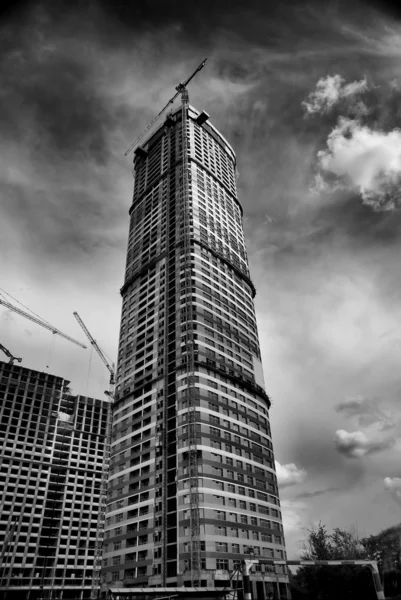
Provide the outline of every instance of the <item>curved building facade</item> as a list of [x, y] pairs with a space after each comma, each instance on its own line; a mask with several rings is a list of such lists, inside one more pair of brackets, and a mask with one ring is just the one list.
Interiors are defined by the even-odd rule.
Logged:
[[[135, 152], [133, 201], [130, 211], [130, 226], [122, 312], [103, 566], [103, 589], [201, 587], [211, 591], [230, 585], [229, 578], [242, 558], [250, 552], [256, 557], [286, 559], [280, 506], [269, 421], [269, 399], [265, 391], [253, 299], [256, 292], [250, 277], [242, 225], [242, 210], [236, 191], [236, 158], [231, 146], [208, 121], [208, 115], [187, 105], [168, 116], [162, 126]], [[257, 566], [253, 579], [259, 597], [286, 589], [286, 567]]]

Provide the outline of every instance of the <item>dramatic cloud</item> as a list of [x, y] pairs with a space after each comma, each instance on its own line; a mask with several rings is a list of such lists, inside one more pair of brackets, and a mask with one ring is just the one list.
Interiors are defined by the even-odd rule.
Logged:
[[395, 478], [387, 477], [384, 480], [384, 486], [390, 493], [397, 502], [401, 503], [401, 478], [393, 477]]
[[380, 409], [380, 400], [377, 398], [370, 398], [356, 397], [337, 404], [334, 408], [337, 413], [341, 413], [348, 418], [353, 418], [358, 426], [363, 427], [367, 427], [375, 425], [381, 430], [390, 429], [395, 425], [394, 420], [387, 414]]
[[328, 489], [317, 490], [309, 492], [304, 492], [297, 495], [296, 498], [301, 499], [309, 499], [324, 495], [332, 492], [336, 492], [339, 491], [339, 488], [326, 488]]
[[276, 472], [279, 486], [282, 488], [302, 483], [305, 479], [306, 475], [306, 471], [297, 467], [294, 463], [289, 463], [285, 465], [282, 465], [276, 461]]
[[364, 203], [370, 206], [376, 211], [388, 211], [401, 206], [401, 132], [398, 128], [390, 132], [376, 131], [356, 120], [345, 118], [340, 118], [339, 122], [330, 134], [327, 141], [327, 149], [318, 152], [318, 166], [319, 170], [318, 187], [322, 186], [327, 177], [335, 180], [335, 187], [344, 187], [360, 194]]
[[[383, 331], [399, 331], [401, 298], [399, 267], [401, 211], [378, 213], [340, 191], [338, 202], [309, 193], [310, 174], [316, 166], [316, 152], [323, 149], [339, 115], [358, 119], [373, 131], [392, 131], [401, 126], [401, 93], [391, 81], [400, 80], [399, 29], [372, 16], [367, 7], [348, 2], [343, 12], [337, 3], [306, 2], [275, 3], [247, 0], [213, 2], [197, 3], [118, 3], [107, 0], [65, 4], [59, 0], [43, 0], [4, 22], [0, 37], [0, 151], [0, 246], [2, 287], [65, 332], [81, 340], [82, 333], [71, 312], [77, 310], [103, 349], [115, 359], [121, 308], [119, 289], [123, 282], [132, 187], [132, 157], [123, 154], [174, 92], [174, 86], [188, 76], [205, 56], [209, 57], [205, 69], [190, 83], [190, 103], [210, 113], [212, 122], [234, 148], [239, 163], [238, 194], [244, 209], [244, 225], [252, 277], [257, 285], [256, 308], [262, 348], [267, 391], [274, 398], [270, 415], [280, 483], [288, 555], [292, 555], [310, 519], [320, 519], [330, 527], [345, 527], [356, 518], [368, 533], [390, 524], [399, 507], [381, 485], [385, 475], [399, 475], [396, 451], [374, 455], [375, 460], [341, 460], [333, 444], [333, 432], [340, 429], [365, 431], [367, 415], [362, 424], [342, 422], [349, 412], [333, 412], [333, 406], [349, 397], [399, 398], [398, 349], [380, 340]], [[98, 357], [58, 337], [49, 362], [52, 333], [28, 323], [20, 316], [5, 317], [0, 316], [1, 341], [29, 367], [49, 370], [71, 380], [74, 391], [102, 397], [109, 375]], [[319, 174], [330, 190], [330, 181], [359, 192], [352, 181], [320, 167]], [[322, 74], [342, 74], [321, 88], [322, 100], [307, 97]], [[306, 119], [301, 104], [304, 99], [312, 107], [321, 105], [322, 111]], [[360, 484], [371, 476], [373, 467], [382, 496], [378, 499], [376, 487]], [[393, 506], [394, 512], [371, 508], [382, 500]], [[303, 493], [308, 496], [287, 506], [287, 496]]]
[[[344, 85], [345, 79], [337, 74], [333, 76], [329, 76], [320, 79], [317, 83], [315, 91], [309, 94], [308, 99], [301, 103], [308, 115], [313, 115], [319, 113], [327, 113], [341, 100], [351, 98], [368, 90], [368, 83], [365, 79]], [[359, 103], [360, 108], [360, 112], [364, 112], [366, 108], [363, 103]]]
[[338, 430], [335, 434], [335, 445], [338, 452], [349, 458], [360, 458], [366, 455], [376, 453], [394, 446], [394, 440], [390, 439], [383, 439], [370, 437], [361, 431], [348, 432], [344, 430]]

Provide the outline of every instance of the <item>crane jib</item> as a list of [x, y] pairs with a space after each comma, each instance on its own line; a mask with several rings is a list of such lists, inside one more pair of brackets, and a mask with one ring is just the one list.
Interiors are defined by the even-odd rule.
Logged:
[[50, 324], [44, 321], [39, 318], [32, 315], [15, 306], [8, 302], [7, 302], [0, 298], [0, 304], [22, 316], [43, 327], [49, 330], [54, 334], [56, 334], [83, 348], [84, 349], [88, 348], [84, 344], [65, 334]]
[[149, 131], [153, 126], [159, 119], [165, 111], [175, 100], [179, 94], [183, 92], [188, 84], [195, 76], [204, 66], [208, 58], [205, 58], [202, 62], [186, 81], [177, 85], [176, 88], [177, 92], [167, 103], [145, 129], [131, 145], [128, 149], [124, 154], [125, 157], [131, 152]]

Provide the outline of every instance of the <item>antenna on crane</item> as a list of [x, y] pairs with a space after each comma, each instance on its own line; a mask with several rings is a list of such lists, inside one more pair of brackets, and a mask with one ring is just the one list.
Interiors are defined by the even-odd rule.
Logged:
[[85, 325], [78, 313], [74, 312], [73, 314], [93, 347], [110, 373], [109, 390], [104, 392], [109, 398], [109, 402], [107, 412], [107, 417], [105, 439], [105, 447], [100, 488], [99, 511], [93, 568], [92, 587], [91, 596], [93, 600], [97, 598], [98, 591], [100, 583], [100, 577], [103, 543], [106, 513], [107, 497], [107, 490], [110, 460], [111, 435], [112, 431], [112, 406], [114, 401], [115, 387], [115, 367], [114, 363], [109, 361]]
[[204, 66], [208, 58], [205, 58], [191, 75], [183, 83], [179, 83], [175, 88], [177, 91], [176, 93], [167, 103], [150, 123], [142, 133], [133, 143], [124, 154], [125, 157], [133, 150], [159, 119], [169, 106], [173, 104], [176, 99], [186, 88], [189, 83], [195, 76]]
[[0, 343], [0, 348], [9, 359], [9, 364], [13, 365], [14, 361], [21, 362], [22, 360], [22, 358], [18, 358], [12, 355], [12, 354], [4, 345]]

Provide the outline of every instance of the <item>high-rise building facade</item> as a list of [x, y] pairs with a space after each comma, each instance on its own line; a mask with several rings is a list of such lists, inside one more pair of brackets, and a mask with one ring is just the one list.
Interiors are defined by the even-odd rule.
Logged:
[[[210, 124], [207, 113], [199, 113], [183, 101], [183, 107], [169, 115], [161, 127], [135, 152], [133, 201], [130, 211], [130, 226], [125, 281], [121, 291], [123, 299], [111, 457], [111, 465], [102, 576], [105, 589], [144, 588], [201, 587], [211, 592], [228, 585], [229, 574], [250, 550], [257, 557], [286, 559], [282, 522], [269, 421], [270, 401], [265, 391], [254, 306], [255, 288], [250, 278], [242, 224], [242, 208], [236, 194], [236, 154], [221, 134]], [[254, 578], [260, 594], [280, 582], [284, 590], [287, 580], [285, 568], [258, 567]]]
[[18, 366], [0, 362], [0, 481], [2, 492], [0, 499], [0, 597], [5, 599], [70, 598], [87, 598], [91, 596], [93, 568], [99, 509], [100, 487], [104, 455], [108, 401], [79, 396], [71, 396], [68, 386], [69, 382], [60, 377]]

